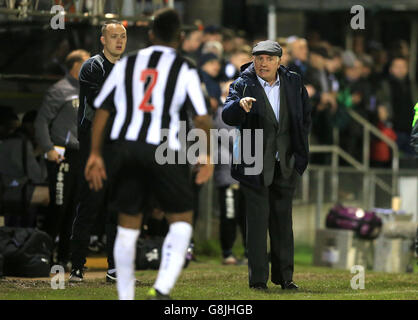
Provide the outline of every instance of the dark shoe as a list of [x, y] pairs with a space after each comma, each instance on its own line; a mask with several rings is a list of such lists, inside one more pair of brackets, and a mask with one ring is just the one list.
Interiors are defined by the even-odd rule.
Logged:
[[157, 290], [153, 288], [151, 288], [148, 293], [148, 300], [172, 300], [170, 296], [161, 293]]
[[73, 269], [71, 272], [69, 279], [69, 282], [76, 283], [83, 282], [83, 270], [79, 269]]
[[115, 271], [111, 273], [107, 272], [106, 275], [106, 282], [109, 283], [116, 283], [117, 280], [116, 271]]
[[299, 287], [292, 281], [285, 281], [285, 282], [281, 284], [282, 289], [285, 290], [298, 290]]
[[250, 289], [260, 290], [262, 291], [266, 291], [268, 288], [266, 284], [262, 283], [256, 283], [252, 285], [250, 285]]

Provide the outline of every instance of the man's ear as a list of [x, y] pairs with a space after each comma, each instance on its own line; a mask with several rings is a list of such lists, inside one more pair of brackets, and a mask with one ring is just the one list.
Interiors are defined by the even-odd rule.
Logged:
[[103, 46], [104, 44], [105, 46], [105, 40], [103, 35], [102, 37], [101, 35], [100, 40]]

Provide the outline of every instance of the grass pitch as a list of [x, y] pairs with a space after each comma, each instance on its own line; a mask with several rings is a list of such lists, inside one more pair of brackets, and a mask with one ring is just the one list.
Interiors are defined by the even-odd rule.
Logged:
[[[266, 293], [248, 289], [248, 271], [246, 265], [236, 266], [222, 266], [219, 258], [199, 255], [199, 262], [193, 262], [184, 270], [171, 294], [172, 298], [178, 300], [324, 300], [380, 300], [385, 299], [418, 300], [418, 282], [417, 269], [414, 273], [406, 274], [393, 274], [365, 271], [365, 288], [355, 290], [351, 288], [350, 281], [354, 275], [348, 270], [338, 270], [320, 267], [311, 266], [311, 253], [305, 249], [296, 251], [294, 280], [300, 287], [300, 291], [290, 293], [283, 291], [280, 287], [268, 282], [269, 289]], [[0, 300], [111, 300], [117, 299], [116, 285], [105, 283], [105, 271], [92, 270], [86, 273], [86, 280], [79, 284], [70, 284], [66, 273], [65, 290], [51, 289], [51, 279], [26, 279], [8, 278], [0, 280]], [[152, 270], [136, 271], [136, 277], [139, 281], [136, 286], [136, 299], [146, 299], [147, 292], [154, 282], [158, 271]]]

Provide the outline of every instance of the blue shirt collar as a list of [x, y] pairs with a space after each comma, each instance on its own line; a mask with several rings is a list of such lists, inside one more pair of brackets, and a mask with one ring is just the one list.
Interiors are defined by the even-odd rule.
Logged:
[[258, 80], [263, 88], [265, 88], [267, 86], [271, 87], [275, 86], [279, 86], [280, 84], [280, 78], [278, 74], [277, 75], [276, 81], [273, 83], [274, 84], [270, 86], [270, 84], [257, 75], [256, 75]]

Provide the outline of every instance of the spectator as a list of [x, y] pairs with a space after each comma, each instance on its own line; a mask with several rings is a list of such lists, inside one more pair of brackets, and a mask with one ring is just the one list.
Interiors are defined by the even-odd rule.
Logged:
[[[330, 61], [327, 50], [323, 47], [315, 47], [310, 50], [309, 65], [305, 74], [304, 80], [306, 84], [313, 87], [315, 93], [311, 98], [313, 107], [312, 116], [312, 133], [316, 138], [318, 144], [333, 144], [333, 136], [332, 119], [337, 110], [336, 93], [333, 92], [332, 81], [329, 76], [326, 66], [328, 59]], [[318, 154], [312, 157], [312, 162], [326, 163], [330, 162], [330, 157], [326, 154]]]
[[289, 53], [291, 58], [291, 62], [289, 64], [289, 70], [296, 72], [303, 77], [305, 75], [308, 65], [308, 47], [306, 39], [302, 38], [295, 38], [288, 41], [288, 45]]
[[217, 26], [213, 25], [209, 25], [204, 28], [203, 38], [203, 42], [205, 43], [211, 41], [222, 42], [222, 34], [221, 29]]
[[74, 50], [66, 57], [66, 66], [69, 71], [66, 77], [54, 84], [48, 91], [35, 121], [36, 139], [47, 157], [47, 163], [50, 197], [51, 201], [50, 214], [47, 219], [46, 224], [47, 231], [54, 240], [59, 234], [58, 253], [58, 263], [69, 269], [68, 265], [71, 228], [73, 216], [75, 209], [78, 184], [78, 171], [79, 161], [77, 133], [77, 113], [79, 105], [78, 95], [79, 91], [78, 77], [82, 64], [90, 57], [89, 53], [83, 50]]
[[396, 142], [400, 150], [407, 156], [414, 156], [414, 151], [409, 142], [410, 139], [411, 125], [413, 118], [413, 105], [412, 86], [408, 76], [408, 61], [403, 57], [400, 56], [395, 58], [391, 61], [388, 78], [382, 83], [381, 90], [390, 94], [388, 97], [391, 111], [389, 112], [397, 138]]
[[219, 74], [221, 66], [218, 56], [212, 53], [202, 54], [199, 63], [202, 80], [206, 87], [209, 97], [210, 101], [210, 105], [213, 112], [217, 112], [216, 111], [221, 102], [221, 88], [219, 83], [216, 79]]
[[234, 42], [235, 36], [235, 34], [233, 30], [225, 28], [222, 32], [222, 43], [224, 54], [224, 58], [228, 60], [233, 52], [237, 49], [235, 40]]
[[197, 27], [193, 26], [185, 31], [185, 36], [182, 44], [181, 51], [182, 55], [191, 59], [197, 66], [199, 56], [199, 52], [198, 50], [202, 44], [203, 38], [203, 32]]
[[231, 55], [228, 63], [227, 63], [224, 71], [227, 78], [229, 80], [237, 78], [239, 74], [241, 66], [249, 62], [251, 62], [251, 48], [248, 46], [244, 46], [237, 49], [231, 54]]
[[291, 55], [290, 57], [288, 45], [287, 38], [278, 38], [277, 41], [282, 48], [283, 51], [281, 59], [281, 65], [283, 65], [287, 67], [289, 66], [291, 59]]
[[[362, 72], [363, 66], [361, 61], [351, 52], [346, 52], [343, 54], [344, 68], [344, 76], [341, 82], [341, 86], [338, 95], [338, 102], [345, 108], [351, 108], [365, 118], [370, 120], [370, 95], [371, 91], [367, 82], [362, 79]], [[349, 117], [345, 127], [340, 130], [340, 139], [342, 148], [356, 158], [357, 160], [362, 161], [363, 131], [361, 125]]]

